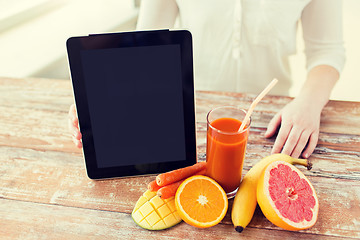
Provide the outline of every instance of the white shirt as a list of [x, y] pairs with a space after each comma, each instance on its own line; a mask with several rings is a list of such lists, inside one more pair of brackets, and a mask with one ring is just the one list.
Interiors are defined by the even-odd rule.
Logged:
[[[214, 90], [259, 93], [274, 77], [280, 81], [272, 90], [272, 94], [287, 95], [291, 84], [291, 75], [288, 57], [296, 52], [296, 33], [299, 20], [301, 20], [305, 44], [306, 62], [306, 67], [309, 71], [315, 66], [324, 64], [332, 66], [340, 73], [343, 67], [345, 59], [345, 51], [343, 46], [342, 29], [342, 0], [192, 0], [176, 0], [178, 11], [178, 17], [180, 28], [187, 29], [193, 34], [194, 69], [194, 81], [196, 90]], [[166, 9], [162, 12], [166, 15]]]

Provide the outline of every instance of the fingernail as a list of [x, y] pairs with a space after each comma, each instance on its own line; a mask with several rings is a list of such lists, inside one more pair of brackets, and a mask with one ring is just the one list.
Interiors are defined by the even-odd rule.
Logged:
[[304, 155], [304, 159], [305, 157], [307, 159], [309, 156], [308, 152], [307, 154], [306, 152]]

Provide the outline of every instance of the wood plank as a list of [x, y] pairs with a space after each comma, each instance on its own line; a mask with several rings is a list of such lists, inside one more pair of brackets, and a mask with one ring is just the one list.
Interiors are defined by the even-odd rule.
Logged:
[[[320, 152], [324, 153], [331, 152], [343, 152], [343, 154], [349, 154], [356, 155], [360, 158], [360, 135], [356, 135], [333, 133], [328, 133], [320, 132], [317, 148], [314, 152]], [[268, 150], [269, 154], [273, 145], [275, 141], [275, 137], [268, 139], [264, 137], [264, 135], [266, 128], [251, 127], [248, 142], [249, 145], [261, 145]], [[206, 123], [198, 122], [197, 125], [197, 146], [201, 148], [206, 147]]]
[[0, 106], [24, 109], [22, 108], [31, 109], [40, 109], [50, 111], [60, 111], [67, 112], [71, 103], [73, 103], [73, 96], [71, 82], [70, 80], [41, 79], [37, 78], [35, 79], [29, 78], [25, 79], [7, 78], [0, 78], [0, 95], [1, 97]]
[[[336, 236], [316, 234], [305, 232], [292, 232], [279, 229], [273, 229], [249, 227], [243, 233], [239, 234], [234, 230], [232, 225], [226, 224], [219, 224], [211, 228], [205, 229], [199, 229], [191, 226], [183, 222], [169, 229], [161, 231], [151, 231], [145, 230], [137, 226], [132, 220], [129, 214], [110, 211], [101, 211], [89, 209], [69, 207], [28, 202], [0, 199], [0, 211], [3, 215], [0, 219], [0, 234], [2, 239], [92, 239], [233, 239], [237, 237], [244, 239], [257, 239], [261, 240], [274, 239], [340, 239]], [[347, 239], [355, 239], [355, 236], [346, 238]]]
[[[135, 203], [147, 187], [147, 183], [154, 179], [154, 176], [116, 179], [99, 181], [90, 180], [86, 175], [81, 155], [68, 153], [47, 151], [43, 152], [29, 149], [19, 149], [0, 147], [1, 164], [0, 169], [0, 197], [4, 198], [42, 203], [119, 212], [130, 214]], [[360, 182], [358, 178], [354, 179], [345, 177], [337, 178], [337, 175], [322, 176], [324, 170], [317, 167], [317, 164], [331, 168], [342, 168], [336, 163], [331, 163], [330, 160], [317, 159], [314, 168], [314, 172], [300, 168], [314, 185], [318, 195], [321, 209], [318, 224], [308, 231], [309, 233], [339, 236], [355, 236], [360, 237]], [[270, 223], [258, 212], [249, 226], [259, 228], [278, 229]], [[231, 225], [229, 212], [223, 223]], [[252, 163], [247, 160], [244, 174]], [[359, 163], [354, 160], [354, 167]]]
[[73, 101], [73, 97], [69, 80], [29, 79], [19, 80], [21, 79], [0, 78], [0, 97], [1, 95], [0, 108], [1, 115], [0, 122], [0, 145], [7, 146], [13, 146], [43, 150], [57, 150], [71, 152], [80, 152], [80, 150], [74, 149], [68, 128], [67, 113], [70, 105]]

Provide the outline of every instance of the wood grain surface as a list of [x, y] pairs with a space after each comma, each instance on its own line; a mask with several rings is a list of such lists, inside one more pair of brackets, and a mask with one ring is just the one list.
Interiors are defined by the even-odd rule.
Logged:
[[[310, 229], [298, 232], [286, 231], [271, 224], [263, 215], [260, 209], [256, 210], [255, 215], [249, 226], [240, 234], [233, 229], [230, 216], [232, 199], [229, 203], [229, 211], [221, 223], [209, 229], [197, 229], [183, 222], [172, 228], [162, 231], [148, 231], [140, 228], [132, 220], [130, 214], [136, 201], [146, 189], [147, 183], [156, 177], [148, 176], [96, 181], [87, 178], [82, 152], [74, 147], [67, 126], [67, 115], [69, 107], [73, 100], [71, 84], [69, 80], [38, 79], [18, 79], [0, 78], [0, 239], [231, 239], [235, 238], [250, 239], [360, 239], [360, 103], [356, 102], [330, 101], [323, 111], [322, 116], [319, 143], [310, 159], [315, 166], [309, 171], [300, 166], [299, 169], [309, 178], [317, 192], [320, 204], [319, 218], [315, 226]], [[267, 125], [273, 115], [289, 102], [292, 98], [275, 96], [266, 96], [255, 109], [252, 118], [251, 128], [243, 174], [260, 159], [270, 154], [274, 139], [267, 139], [263, 137]], [[196, 103], [198, 161], [205, 161], [206, 137], [206, 113], [215, 106], [238, 105], [246, 109], [256, 96], [248, 94], [217, 92], [196, 92]]]

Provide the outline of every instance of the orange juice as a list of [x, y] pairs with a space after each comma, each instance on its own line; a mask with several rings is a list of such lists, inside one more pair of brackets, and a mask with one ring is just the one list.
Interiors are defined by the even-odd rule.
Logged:
[[223, 188], [228, 195], [229, 198], [236, 194], [237, 189], [240, 184], [244, 159], [249, 131], [249, 126], [246, 126], [242, 132], [238, 132], [241, 122], [240, 120], [230, 117], [224, 117], [209, 121], [209, 115], [208, 118], [207, 141], [207, 153], [206, 157], [207, 165], [207, 175], [217, 181]]

